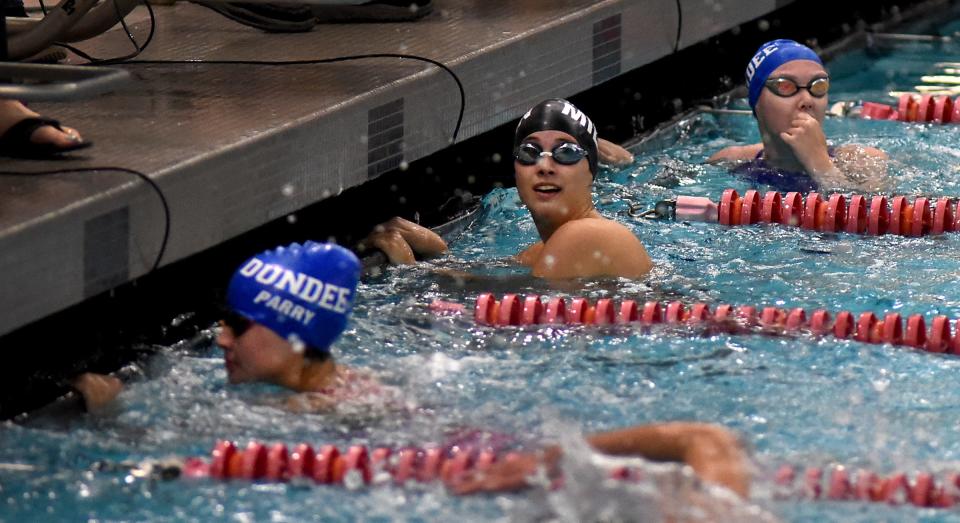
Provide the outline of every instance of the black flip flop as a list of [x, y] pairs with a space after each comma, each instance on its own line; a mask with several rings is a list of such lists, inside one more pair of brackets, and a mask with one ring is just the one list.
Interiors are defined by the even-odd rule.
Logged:
[[89, 147], [93, 142], [79, 142], [66, 146], [61, 146], [50, 143], [36, 143], [31, 140], [32, 134], [38, 129], [45, 126], [51, 126], [63, 132], [59, 121], [42, 116], [25, 118], [12, 126], [0, 137], [0, 155], [14, 158], [35, 159], [52, 159], [61, 154]]

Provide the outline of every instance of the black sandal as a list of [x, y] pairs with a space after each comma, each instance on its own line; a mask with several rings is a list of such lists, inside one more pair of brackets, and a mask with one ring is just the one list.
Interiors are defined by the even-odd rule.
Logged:
[[63, 132], [58, 120], [42, 117], [28, 117], [11, 126], [0, 138], [0, 155], [14, 158], [35, 159], [52, 159], [61, 154], [85, 148], [90, 147], [92, 142], [81, 141], [67, 146], [61, 146], [51, 143], [36, 143], [31, 140], [33, 133], [38, 129], [45, 126], [51, 126]]

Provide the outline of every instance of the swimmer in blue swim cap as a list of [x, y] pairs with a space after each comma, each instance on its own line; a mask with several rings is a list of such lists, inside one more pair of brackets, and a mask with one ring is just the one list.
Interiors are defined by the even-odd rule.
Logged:
[[[316, 393], [307, 398], [291, 399], [287, 406], [301, 410], [317, 410], [330, 407], [341, 401], [380, 394], [385, 390], [375, 379], [363, 373], [336, 364], [331, 353], [331, 345], [344, 330], [355, 301], [355, 294], [361, 270], [360, 262], [352, 252], [338, 245], [308, 241], [302, 245], [295, 243], [253, 256], [238, 268], [231, 279], [227, 291], [227, 307], [215, 342], [223, 349], [228, 381], [232, 383], [265, 382], [281, 386], [298, 393]], [[90, 411], [110, 402], [122, 389], [120, 381], [110, 376], [87, 373], [77, 378], [73, 385], [81, 393]]]
[[792, 40], [780, 39], [763, 44], [748, 63], [745, 74], [748, 88], [748, 101], [757, 120], [762, 143], [727, 147], [708, 158], [709, 163], [730, 162], [741, 163], [735, 171], [781, 190], [798, 190], [855, 189], [867, 191], [882, 190], [886, 184], [886, 154], [876, 148], [851, 144], [829, 147], [822, 127], [828, 105], [830, 77], [818, 55], [810, 48]]
[[[530, 213], [541, 240], [518, 254], [517, 261], [531, 268], [534, 276], [551, 279], [603, 277], [641, 278], [651, 270], [652, 263], [642, 243], [628, 228], [599, 214], [592, 202], [592, 183], [599, 170], [600, 146], [595, 125], [588, 116], [567, 100], [549, 99], [534, 106], [521, 118], [514, 137], [514, 168], [518, 194]], [[414, 253], [427, 256], [447, 250], [443, 240], [427, 229], [395, 217], [376, 229], [367, 239], [368, 243], [384, 251], [393, 264], [405, 264], [414, 262]]]
[[308, 241], [302, 245], [296, 243], [251, 257], [234, 274], [227, 289], [227, 305], [229, 309], [221, 323], [222, 327], [216, 342], [223, 349], [228, 378], [231, 383], [259, 381], [272, 383], [299, 392], [316, 392], [330, 388], [345, 377], [343, 369], [335, 364], [330, 352], [330, 346], [344, 329], [353, 306], [361, 268], [359, 261], [351, 251], [334, 244], [322, 244]]

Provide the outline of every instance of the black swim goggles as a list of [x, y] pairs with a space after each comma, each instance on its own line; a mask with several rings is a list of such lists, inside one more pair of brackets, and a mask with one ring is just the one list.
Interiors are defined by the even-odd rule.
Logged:
[[532, 142], [524, 142], [516, 149], [515, 156], [516, 161], [522, 165], [530, 166], [536, 164], [541, 156], [549, 156], [557, 163], [563, 165], [573, 165], [577, 163], [588, 155], [587, 151], [576, 143], [566, 142], [559, 144], [550, 151], [544, 151], [540, 145]]
[[253, 325], [253, 321], [226, 308], [222, 313], [222, 317], [221, 322], [223, 326], [230, 328], [234, 337], [237, 338], [241, 336]]
[[829, 77], [820, 77], [813, 80], [807, 85], [800, 85], [796, 81], [789, 78], [780, 77], [770, 78], [764, 84], [767, 89], [775, 95], [779, 97], [791, 97], [795, 95], [802, 89], [806, 89], [814, 98], [821, 98], [827, 95], [830, 85]]

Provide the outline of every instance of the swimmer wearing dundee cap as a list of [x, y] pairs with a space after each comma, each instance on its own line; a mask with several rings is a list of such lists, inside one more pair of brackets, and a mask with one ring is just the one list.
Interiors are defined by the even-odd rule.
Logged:
[[735, 172], [781, 190], [802, 191], [836, 189], [882, 190], [886, 183], [886, 154], [876, 148], [850, 144], [829, 148], [822, 127], [828, 104], [827, 96], [830, 85], [830, 78], [819, 57], [813, 50], [792, 40], [780, 39], [763, 44], [747, 65], [748, 100], [757, 121], [762, 143], [728, 147], [710, 156], [708, 163], [739, 162]]
[[[232, 383], [263, 382], [278, 385], [298, 393], [310, 393], [290, 398], [286, 406], [300, 410], [316, 410], [330, 407], [342, 400], [381, 394], [385, 389], [373, 378], [335, 363], [330, 347], [344, 329], [355, 300], [355, 293], [361, 270], [360, 262], [352, 252], [340, 246], [309, 241], [301, 245], [295, 243], [253, 256], [237, 269], [230, 281], [227, 292], [227, 307], [216, 341], [223, 350], [228, 381]], [[120, 391], [120, 383], [115, 378], [87, 373], [73, 383], [86, 400], [88, 409], [94, 409], [112, 400]]]
[[249, 259], [235, 272], [228, 286], [227, 297], [228, 312], [223, 320], [217, 343], [223, 350], [228, 379], [231, 383], [264, 382], [276, 384], [296, 392], [321, 392], [331, 394], [357, 378], [356, 374], [335, 363], [329, 348], [345, 328], [349, 314], [352, 309], [361, 268], [357, 257], [345, 248], [332, 244], [321, 244], [307, 241], [304, 245], [293, 244], [262, 253]]
[[[380, 387], [376, 382], [335, 364], [329, 347], [344, 329], [354, 303], [360, 265], [354, 254], [339, 246], [308, 242], [303, 245], [293, 244], [254, 256], [241, 265], [229, 283], [227, 301], [230, 311], [221, 323], [217, 343], [223, 348], [229, 383], [260, 382], [273, 383], [299, 393], [300, 402], [287, 404], [297, 409], [324, 408], [357, 395], [377, 395]], [[748, 462], [738, 440], [724, 427], [690, 421], [635, 426], [587, 436], [586, 441], [598, 452], [618, 456], [636, 455], [659, 461], [675, 461], [689, 464], [702, 479], [722, 485], [745, 497], [749, 489]], [[553, 474], [559, 474], [559, 447], [547, 447], [542, 453], [520, 454], [517, 459], [496, 464], [486, 471], [461, 478], [449, 486], [456, 492], [515, 490], [527, 486], [529, 477], [543, 464]], [[106, 384], [115, 378], [86, 374], [86, 382], [77, 386], [89, 404], [94, 397], [105, 403], [121, 392], [119, 382], [113, 387]]]
[[[589, 277], [611, 277], [640, 278], [650, 271], [652, 263], [641, 241], [626, 227], [599, 214], [592, 202], [592, 183], [599, 170], [599, 147], [596, 127], [585, 114], [567, 100], [549, 99], [534, 106], [521, 119], [514, 137], [515, 179], [519, 196], [529, 211], [541, 239], [516, 257], [520, 263], [531, 268], [534, 276], [551, 279], [565, 279]], [[427, 229], [395, 217], [376, 228], [365, 242], [384, 251], [393, 264], [413, 263], [415, 253], [426, 256], [445, 251], [446, 245], [441, 238]]]

